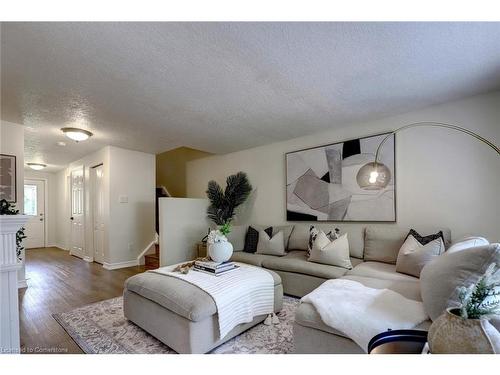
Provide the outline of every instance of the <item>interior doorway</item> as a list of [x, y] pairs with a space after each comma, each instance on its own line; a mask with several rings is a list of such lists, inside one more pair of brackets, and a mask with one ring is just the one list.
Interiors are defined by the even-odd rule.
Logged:
[[92, 187], [91, 192], [92, 196], [93, 226], [93, 237], [94, 253], [93, 257], [95, 262], [103, 264], [104, 260], [104, 234], [105, 230], [104, 209], [104, 172], [103, 165], [101, 164], [91, 168], [91, 175], [90, 175]]
[[27, 249], [36, 248], [42, 248], [46, 246], [45, 241], [46, 227], [45, 204], [45, 180], [26, 179], [24, 182], [24, 214], [30, 216], [30, 218], [25, 226], [25, 234], [27, 237], [25, 241], [25, 246]]

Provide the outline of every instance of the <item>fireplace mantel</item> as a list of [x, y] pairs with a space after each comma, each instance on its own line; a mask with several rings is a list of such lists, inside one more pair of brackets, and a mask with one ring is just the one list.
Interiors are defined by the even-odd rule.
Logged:
[[28, 220], [30, 216], [24, 215], [0, 215], [0, 328], [0, 353], [20, 353], [18, 291], [17, 271], [21, 268], [22, 264], [17, 258], [16, 243], [16, 233]]

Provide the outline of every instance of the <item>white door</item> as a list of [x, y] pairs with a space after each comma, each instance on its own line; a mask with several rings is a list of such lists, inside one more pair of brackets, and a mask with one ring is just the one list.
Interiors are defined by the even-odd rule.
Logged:
[[24, 213], [30, 216], [30, 218], [26, 224], [25, 234], [27, 237], [25, 241], [25, 246], [27, 249], [32, 248], [40, 248], [45, 247], [45, 182], [42, 180], [30, 180], [26, 179], [24, 185]]
[[105, 227], [104, 218], [104, 200], [103, 177], [103, 166], [101, 165], [96, 167], [92, 168], [91, 173], [93, 184], [93, 215], [94, 261], [98, 262], [102, 264], [104, 261], [104, 231]]
[[84, 178], [83, 167], [72, 171], [71, 170], [70, 179], [71, 194], [70, 196], [71, 218], [70, 216], [71, 224], [70, 254], [83, 258], [84, 256]]

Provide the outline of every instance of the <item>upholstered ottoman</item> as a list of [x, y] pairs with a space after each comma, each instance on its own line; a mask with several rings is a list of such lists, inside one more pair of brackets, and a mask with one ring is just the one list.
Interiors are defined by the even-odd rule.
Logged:
[[[251, 322], [238, 325], [234, 328], [223, 338], [219, 338], [219, 333], [217, 310], [214, 300], [210, 295], [201, 289], [183, 280], [151, 272], [146, 272], [132, 277], [125, 282], [124, 297], [124, 313], [125, 317], [179, 353], [205, 353], [261, 322], [266, 319], [266, 315], [256, 316]], [[274, 271], [266, 270], [272, 275], [274, 283], [274, 311], [278, 313], [282, 309], [283, 290], [280, 277]]]

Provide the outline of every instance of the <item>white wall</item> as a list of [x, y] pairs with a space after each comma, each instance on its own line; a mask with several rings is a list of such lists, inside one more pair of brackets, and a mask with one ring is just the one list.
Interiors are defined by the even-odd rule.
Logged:
[[[471, 234], [484, 235], [492, 241], [500, 241], [500, 198], [498, 194], [500, 183], [500, 157], [492, 149], [464, 134], [445, 129], [429, 128], [417, 128], [398, 133], [396, 139], [397, 223], [407, 226], [424, 224], [450, 227], [454, 239]], [[252, 184], [256, 190], [253, 204], [248, 221], [263, 224], [280, 224], [286, 221], [285, 153], [301, 149], [384, 132], [395, 129], [406, 124], [421, 121], [439, 121], [459, 125], [477, 132], [498, 145], [500, 141], [500, 92], [478, 96], [433, 107], [386, 119], [350, 125], [343, 128], [228, 154], [209, 157], [189, 162], [187, 166], [187, 197], [204, 197], [208, 181], [214, 179], [223, 184], [227, 175], [241, 170], [247, 173]]]
[[45, 242], [47, 247], [56, 246], [57, 242], [56, 235], [57, 231], [56, 229], [57, 207], [60, 202], [58, 202], [57, 187], [57, 177], [55, 173], [50, 173], [26, 169], [24, 173], [24, 179], [33, 179], [45, 181], [45, 194], [46, 198], [45, 205], [45, 221], [46, 231]]
[[[68, 249], [70, 236], [69, 203], [70, 198], [68, 177], [73, 169], [83, 167], [85, 175], [85, 254], [88, 260], [93, 258], [94, 251], [93, 244], [93, 222], [91, 204], [91, 181], [90, 172], [92, 167], [103, 163], [103, 184], [105, 201], [104, 208], [104, 222], [106, 223], [104, 233], [104, 266], [108, 268], [117, 268], [136, 264], [138, 255], [154, 240], [155, 233], [154, 216], [155, 184], [155, 155], [108, 146], [98, 151], [70, 164], [64, 171], [59, 172], [56, 176], [58, 196], [61, 203], [57, 209], [57, 230], [56, 241], [59, 247]], [[120, 196], [127, 196], [127, 203], [119, 203]]]
[[[22, 125], [12, 123], [4, 121], [0, 121], [0, 153], [16, 156], [16, 207], [22, 214], [24, 207], [24, 129]], [[25, 276], [24, 251], [21, 255], [23, 264], [21, 269], [18, 272], [18, 278], [20, 286], [26, 286]]]
[[159, 217], [160, 257], [160, 266], [170, 265], [195, 259], [197, 255], [197, 243], [200, 242], [205, 235], [210, 224], [206, 216], [206, 210], [209, 203], [207, 199], [169, 198], [160, 198], [159, 203]]
[[[60, 201], [58, 210], [57, 229], [58, 233], [57, 238], [57, 242], [58, 246], [69, 251], [71, 231], [70, 220], [70, 204], [69, 177], [72, 170], [83, 167], [84, 171], [84, 200], [85, 228], [84, 241], [85, 257], [89, 260], [92, 260], [94, 251], [93, 246], [93, 224], [91, 207], [90, 172], [91, 168], [102, 163], [104, 175], [103, 181], [105, 192], [109, 192], [109, 147], [105, 147], [97, 151], [69, 164], [67, 168], [63, 171], [58, 173], [56, 178], [58, 187], [57, 189]], [[105, 256], [107, 253], [107, 226], [105, 229]], [[105, 218], [108, 213], [105, 209]]]
[[69, 197], [67, 177], [67, 169], [55, 173], [55, 193], [57, 198], [56, 205], [55, 217], [53, 221], [56, 227], [54, 245], [65, 250], [69, 250], [69, 237], [70, 225], [69, 216], [70, 218], [69, 209]]
[[[155, 172], [156, 168], [155, 155], [113, 147], [109, 147], [110, 157], [109, 176], [110, 203], [109, 210], [110, 220], [108, 232], [109, 236], [109, 262], [113, 264], [137, 260], [137, 256], [155, 239], [155, 189], [156, 179]], [[127, 203], [120, 203], [120, 197], [127, 197]]]

